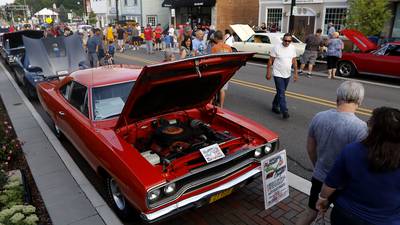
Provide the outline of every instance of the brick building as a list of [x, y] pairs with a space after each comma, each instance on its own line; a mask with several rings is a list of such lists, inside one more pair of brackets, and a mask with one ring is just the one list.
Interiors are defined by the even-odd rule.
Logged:
[[257, 25], [258, 23], [259, 0], [188, 0], [184, 1], [180, 0], [164, 0], [162, 6], [171, 8], [171, 22], [176, 23], [176, 25], [188, 23], [195, 27], [198, 24], [211, 25], [215, 25], [217, 29], [228, 29], [230, 24], [237, 24], [237, 23], [253, 25]]

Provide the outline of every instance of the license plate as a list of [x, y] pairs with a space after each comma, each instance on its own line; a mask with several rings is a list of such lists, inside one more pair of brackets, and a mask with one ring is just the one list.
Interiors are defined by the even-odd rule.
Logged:
[[210, 198], [209, 203], [212, 203], [229, 195], [232, 193], [234, 189], [232, 188], [225, 190], [214, 195]]

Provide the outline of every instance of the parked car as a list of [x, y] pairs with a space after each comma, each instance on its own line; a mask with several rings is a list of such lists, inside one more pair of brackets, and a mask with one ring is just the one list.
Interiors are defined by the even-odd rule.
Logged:
[[209, 103], [213, 97], [235, 73], [254, 54], [250, 53], [230, 53], [226, 54], [202, 56], [138, 68], [129, 68], [117, 65], [77, 71], [59, 81], [43, 82], [38, 85], [37, 89], [40, 102], [53, 121], [56, 133], [69, 139], [96, 172], [104, 178], [108, 201], [122, 219], [132, 215], [132, 208], [139, 212], [142, 219], [148, 222], [154, 222], [170, 216], [186, 209], [198, 207], [216, 201], [248, 183], [261, 172], [260, 161], [276, 150], [279, 145], [277, 134], [246, 118], [224, 109], [213, 106]]
[[389, 77], [400, 78], [400, 42], [389, 42], [379, 47], [358, 31], [347, 29], [340, 32], [344, 35], [356, 45], [359, 50], [350, 52], [344, 52], [342, 57], [339, 62], [337, 71], [339, 75], [346, 77], [353, 76], [357, 74], [361, 74], [381, 76]]
[[18, 84], [23, 85], [31, 99], [36, 99], [36, 87], [37, 83], [47, 80], [56, 79], [61, 75], [68, 75], [76, 70], [89, 68], [88, 60], [82, 45], [82, 41], [78, 35], [76, 34], [68, 37], [50, 37], [39, 39], [34, 39], [23, 36], [23, 40], [25, 51], [16, 57], [15, 58], [15, 66], [13, 66], [14, 73]]
[[22, 30], [24, 31], [20, 31], [8, 33], [4, 33], [2, 39], [2, 47], [0, 50], [1, 55], [5, 59], [6, 63], [12, 66], [15, 64], [15, 57], [23, 53], [25, 48], [24, 47], [22, 39], [23, 35], [24, 36], [37, 39], [43, 37], [43, 31], [29, 30]]
[[[268, 32], [266, 33], [255, 33], [252, 28], [248, 25], [237, 24], [235, 25], [230, 25], [233, 31], [237, 34], [241, 41], [235, 41], [232, 47], [235, 51], [256, 52], [254, 57], [261, 58], [269, 58], [270, 52], [275, 45], [282, 43], [282, 38], [283, 40], [284, 33], [279, 32], [273, 33]], [[305, 48], [305, 44], [297, 38], [294, 35], [292, 43], [296, 49], [297, 58], [304, 53]]]

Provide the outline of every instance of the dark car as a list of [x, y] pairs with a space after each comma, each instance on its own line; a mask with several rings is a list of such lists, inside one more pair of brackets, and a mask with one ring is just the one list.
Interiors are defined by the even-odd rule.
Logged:
[[4, 33], [2, 37], [2, 47], [0, 50], [1, 55], [5, 59], [6, 63], [12, 66], [14, 65], [15, 61], [15, 57], [23, 53], [25, 48], [22, 39], [23, 35], [24, 36], [31, 38], [39, 39], [39, 38], [43, 37], [43, 31], [29, 30], [22, 30], [24, 31], [20, 31], [8, 33]]
[[15, 65], [13, 68], [17, 82], [25, 87], [30, 98], [36, 98], [36, 84], [45, 80], [56, 79], [60, 76], [68, 75], [76, 70], [88, 68], [88, 60], [83, 48], [81, 40], [78, 35], [74, 35], [67, 37], [50, 37], [39, 39], [34, 39], [23, 36], [23, 42], [26, 50], [15, 58]]

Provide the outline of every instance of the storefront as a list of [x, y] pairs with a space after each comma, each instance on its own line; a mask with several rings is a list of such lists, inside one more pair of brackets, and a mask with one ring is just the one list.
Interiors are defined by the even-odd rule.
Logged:
[[210, 25], [212, 22], [212, 12], [215, 5], [215, 0], [165, 0], [162, 4], [163, 7], [167, 7], [171, 8], [171, 23], [178, 25], [183, 24], [189, 24], [193, 27], [199, 25]]
[[[294, 34], [301, 38], [310, 33], [314, 33], [320, 27], [326, 34], [328, 28], [328, 24], [332, 22], [337, 30], [343, 29], [345, 25], [345, 21], [347, 10], [347, 0], [328, 1], [318, 0], [296, 0], [296, 6], [293, 12], [295, 17], [294, 24]], [[265, 22], [267, 25], [276, 26], [278, 31], [284, 32], [288, 32], [291, 4], [291, 0], [260, 0], [259, 23]]]

